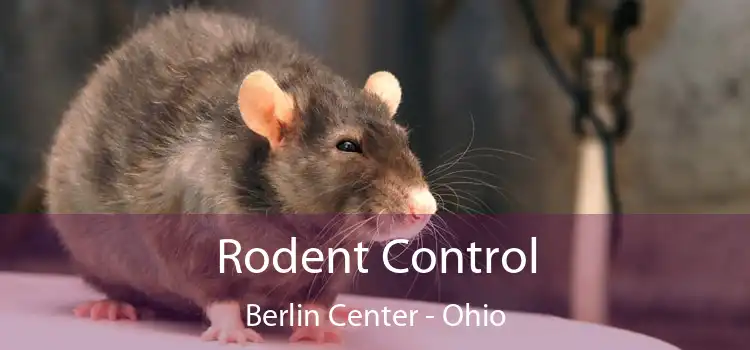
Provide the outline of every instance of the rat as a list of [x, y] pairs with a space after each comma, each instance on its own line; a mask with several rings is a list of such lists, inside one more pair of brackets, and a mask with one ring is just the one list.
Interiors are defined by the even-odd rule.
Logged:
[[[105, 299], [87, 301], [74, 308], [75, 315], [94, 319], [135, 320], [142, 318], [141, 310], [157, 310], [176, 315], [201, 318], [208, 324], [201, 338], [226, 343], [261, 342], [264, 336], [242, 322], [248, 302], [273, 310], [293, 303], [307, 310], [330, 310], [337, 296], [347, 290], [352, 275], [340, 272], [281, 274], [270, 269], [260, 273], [219, 273], [219, 239], [232, 238], [246, 249], [261, 248], [268, 252], [288, 246], [294, 236], [301, 248], [351, 248], [358, 243], [378, 244], [397, 238], [415, 238], [427, 227], [438, 206], [417, 157], [410, 148], [407, 129], [394, 119], [403, 96], [398, 79], [386, 70], [371, 74], [361, 88], [350, 84], [293, 40], [250, 17], [193, 8], [170, 11], [137, 30], [101, 60], [64, 113], [46, 157], [44, 192], [49, 219], [82, 280], [105, 295]], [[269, 218], [275, 215], [344, 215], [349, 226], [339, 225], [339, 232], [325, 228], [331, 221], [311, 223], [297, 233], [279, 220], [266, 220], [267, 226], [251, 222], [242, 230], [221, 231], [222, 218], [208, 225], [176, 225], [167, 230], [150, 230], [145, 223], [135, 230], [96, 225], [122, 214], [132, 215], [131, 222], [150, 215], [197, 214], [218, 218], [228, 215]], [[324, 323], [292, 326], [290, 341], [340, 342], [339, 328]], [[71, 214], [101, 215], [76, 224]], [[398, 214], [398, 218], [378, 219], [377, 215]]]

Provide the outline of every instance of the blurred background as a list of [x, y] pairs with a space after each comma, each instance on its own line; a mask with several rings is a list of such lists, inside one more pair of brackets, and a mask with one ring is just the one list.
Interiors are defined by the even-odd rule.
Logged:
[[[258, 17], [281, 32], [294, 37], [346, 78], [361, 83], [375, 70], [391, 70], [401, 81], [405, 92], [399, 118], [413, 128], [413, 146], [428, 170], [442, 164], [472, 143], [472, 163], [497, 177], [472, 176], [452, 183], [457, 189], [471, 193], [470, 209], [487, 212], [570, 213], [574, 211], [577, 156], [572, 124], [573, 102], [556, 84], [535, 47], [517, 0], [410, 1], [404, 0], [279, 0], [275, 1], [217, 0], [199, 1], [199, 5]], [[630, 51], [636, 64], [628, 104], [632, 112], [632, 131], [617, 150], [617, 178], [625, 213], [746, 213], [750, 207], [750, 25], [750, 11], [743, 11], [746, 0], [658, 0], [645, 2], [642, 23], [629, 37]], [[159, 0], [5, 0], [0, 7], [0, 209], [4, 212], [35, 211], [33, 191], [51, 135], [70, 99], [105, 52], [155, 15], [194, 2]], [[670, 341], [686, 350], [745, 349], [750, 338], [750, 268], [750, 236], [726, 233], [709, 225], [701, 232], [648, 235], [627, 231], [611, 278], [613, 324]], [[567, 315], [568, 236], [560, 235], [539, 254], [547, 268], [534, 278], [507, 275], [444, 277], [438, 292], [432, 279], [412, 286], [412, 280], [377, 274], [362, 277], [356, 286], [360, 293], [431, 300], [487, 303], [497, 308]], [[0, 236], [0, 269], [36, 272], [70, 272], [53, 236], [32, 234]], [[577, 31], [566, 23], [566, 0], [531, 0], [553, 53], [569, 72], [572, 59], [580, 52]]]

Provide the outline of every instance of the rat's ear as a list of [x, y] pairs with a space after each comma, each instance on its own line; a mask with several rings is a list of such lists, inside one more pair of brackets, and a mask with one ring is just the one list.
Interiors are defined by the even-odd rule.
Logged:
[[256, 133], [268, 139], [272, 149], [278, 147], [282, 140], [282, 127], [292, 122], [294, 115], [295, 108], [293, 99], [281, 89], [270, 74], [261, 70], [256, 70], [246, 76], [238, 91], [238, 106], [243, 120], [247, 127]]
[[380, 98], [387, 106], [389, 111], [390, 117], [394, 116], [400, 104], [402, 92], [398, 79], [392, 74], [386, 71], [380, 71], [370, 75], [365, 84], [364, 90], [374, 94]]

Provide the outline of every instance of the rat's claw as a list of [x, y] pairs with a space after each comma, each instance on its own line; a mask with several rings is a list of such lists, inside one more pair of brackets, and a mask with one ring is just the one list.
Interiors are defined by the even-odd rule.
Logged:
[[128, 304], [121, 303], [120, 306], [119, 310], [121, 314], [125, 316], [129, 319], [134, 321], [138, 319], [137, 312], [137, 310], [132, 305]]
[[264, 341], [263, 340], [262, 336], [254, 330], [249, 328], [224, 328], [211, 326], [201, 335], [201, 339], [205, 341], [217, 341], [223, 344], [236, 343], [243, 345], [249, 342], [259, 343]]
[[107, 299], [104, 300], [92, 301], [80, 304], [72, 311], [77, 317], [88, 318], [95, 320], [107, 319], [113, 321], [125, 319], [133, 321], [137, 321], [137, 314], [136, 310], [132, 305], [125, 303]]
[[201, 339], [205, 341], [209, 341], [214, 340], [218, 338], [219, 331], [218, 328], [212, 327], [210, 327], [202, 333], [201, 338]]

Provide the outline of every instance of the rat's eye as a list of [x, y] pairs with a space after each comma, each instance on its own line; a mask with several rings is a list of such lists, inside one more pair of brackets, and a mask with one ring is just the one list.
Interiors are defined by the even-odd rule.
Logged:
[[345, 152], [351, 152], [362, 153], [362, 151], [360, 145], [354, 141], [348, 140], [343, 140], [345, 141], [340, 141], [336, 146], [338, 150]]

